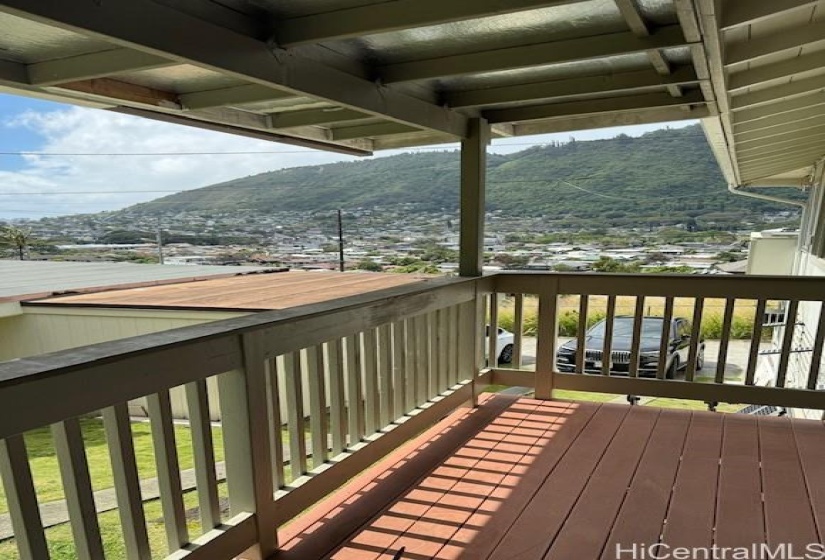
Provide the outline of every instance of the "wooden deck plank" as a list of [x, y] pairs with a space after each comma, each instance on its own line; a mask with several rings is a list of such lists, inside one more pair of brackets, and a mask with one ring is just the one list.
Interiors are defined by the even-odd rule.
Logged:
[[537, 491], [596, 412], [600, 406], [593, 403], [573, 403], [561, 414], [555, 411], [553, 401], [543, 401], [549, 420], [544, 435], [529, 452], [529, 459], [513, 467], [503, 478], [498, 487], [438, 552], [435, 558], [445, 560], [486, 558], [513, 524]]
[[506, 396], [496, 396], [483, 401], [479, 408], [459, 410], [417, 438], [412, 440], [366, 471], [343, 488], [279, 531], [282, 548], [271, 560], [307, 560], [325, 557], [383, 509], [444, 460], [444, 457], [454, 452], [517, 399]]
[[561, 530], [544, 558], [548, 560], [565, 560], [571, 558], [599, 558], [647, 444], [657, 422], [660, 409], [634, 406], [627, 415], [598, 464]]
[[758, 424], [750, 416], [733, 415], [724, 415], [724, 421], [717, 500], [715, 544], [721, 547], [744, 547], [765, 542], [764, 515], [761, 494]]
[[819, 536], [819, 542], [825, 542], [825, 426], [820, 422], [814, 422], [807, 420], [795, 419], [791, 421], [809, 496]]
[[[511, 433], [472, 469], [466, 472], [449, 493], [425, 514], [426, 520], [419, 520], [406, 531], [404, 536], [391, 547], [390, 552], [399, 550], [403, 546], [407, 555], [412, 558], [418, 555], [434, 559], [443, 559], [445, 545], [454, 542], [455, 535], [463, 528], [472, 528], [471, 518], [486, 504], [495, 507], [505, 502], [508, 488], [502, 484], [504, 480], [514, 469], [532, 460], [538, 451], [537, 446], [547, 442], [550, 430], [560, 420], [571, 405], [567, 403], [551, 403], [521, 399], [526, 403], [535, 404], [534, 408]], [[472, 508], [471, 512], [458, 518], [458, 508]], [[445, 526], [440, 526], [444, 518], [452, 522]], [[423, 535], [424, 547], [418, 541]], [[433, 536], [438, 536], [440, 541], [433, 540]]]
[[629, 488], [628, 493], [615, 521], [601, 556], [602, 560], [615, 560], [617, 545], [626, 547], [633, 543], [648, 545], [657, 543], [662, 533], [665, 518], [690, 421], [690, 414], [680, 411], [663, 409], [661, 413]]
[[791, 545], [800, 551], [809, 544], [819, 542], [798, 451], [789, 419], [760, 417], [758, 421], [762, 475], [762, 482], [765, 504], [765, 521], [768, 545]]
[[522, 512], [515, 523], [507, 532], [488, 558], [492, 560], [525, 560], [542, 558], [560, 529], [602, 456], [630, 409], [628, 406], [603, 404], [559, 462]]
[[681, 463], [678, 471], [663, 533], [662, 542], [671, 547], [708, 547], [712, 546], [716, 501], [716, 494], [723, 423], [721, 415], [713, 413], [693, 412], [686, 440]]

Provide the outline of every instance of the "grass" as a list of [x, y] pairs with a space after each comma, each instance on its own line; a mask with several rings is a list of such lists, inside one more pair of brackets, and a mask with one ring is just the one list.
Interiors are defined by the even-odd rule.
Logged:
[[[55, 501], [64, 499], [63, 486], [51, 433], [48, 427], [25, 433], [26, 445], [38, 498], [41, 503]], [[85, 444], [90, 473], [95, 491], [113, 487], [113, 480], [109, 455], [102, 420], [95, 418], [84, 418], [80, 420]], [[157, 476], [149, 422], [132, 423], [132, 429], [136, 460], [139, 474], [142, 479], [153, 478]], [[187, 425], [175, 425], [175, 437], [181, 470], [193, 468], [194, 464], [191, 431]], [[218, 427], [212, 427], [216, 461], [222, 461], [224, 457], [222, 430]], [[8, 512], [4, 490], [0, 484], [0, 513]], [[1, 553], [0, 558], [6, 558]]]
[[[154, 500], [144, 503], [144, 510], [147, 522], [147, 529], [153, 558], [165, 558], [168, 554], [160, 500]], [[98, 516], [104, 549], [107, 558], [126, 558], [126, 551], [122, 536], [118, 513], [117, 510], [103, 513]], [[45, 531], [51, 558], [53, 560], [73, 560], [77, 557], [70, 525], [67, 523], [50, 528]], [[191, 538], [200, 535], [203, 531], [196, 512], [197, 502], [197, 492], [192, 491], [184, 493], [184, 504], [188, 514], [188, 528]], [[20, 558], [14, 538], [0, 543], [0, 557], [4, 560], [19, 560]], [[226, 496], [226, 484], [219, 484], [219, 496]]]
[[[726, 302], [722, 299], [709, 298], [704, 301], [701, 328], [702, 337], [706, 339], [718, 339], [722, 337], [724, 311]], [[730, 336], [735, 339], [748, 339], [752, 337], [756, 302], [752, 300], [737, 300], [733, 312]], [[558, 312], [559, 336], [576, 336], [578, 328], [579, 314], [579, 296], [566, 295], [560, 297]], [[532, 296], [526, 296], [523, 300], [523, 334], [534, 337], [537, 331], [538, 299]], [[592, 295], [588, 299], [588, 315], [587, 322], [588, 328], [606, 316], [607, 296]], [[499, 309], [499, 326], [511, 331], [515, 330], [514, 309], [514, 299], [505, 297]], [[695, 298], [674, 298], [673, 317], [693, 318]], [[635, 315], [636, 296], [617, 296], [615, 315]], [[664, 314], [665, 299], [661, 297], [647, 297], [644, 302], [644, 314], [652, 316], [660, 316]], [[771, 329], [763, 329], [762, 336], [769, 335]]]

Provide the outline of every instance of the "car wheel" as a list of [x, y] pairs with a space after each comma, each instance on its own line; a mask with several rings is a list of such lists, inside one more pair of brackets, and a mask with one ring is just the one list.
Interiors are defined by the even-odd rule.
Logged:
[[513, 344], [508, 344], [503, 348], [501, 352], [498, 360], [500, 364], [509, 364], [512, 362], [513, 354]]
[[698, 371], [702, 370], [704, 366], [704, 348], [700, 348], [697, 356], [696, 363], [696, 368], [694, 368]]
[[679, 356], [675, 355], [672, 360], [671, 364], [666, 373], [666, 379], [675, 379], [678, 370], [680, 366]]

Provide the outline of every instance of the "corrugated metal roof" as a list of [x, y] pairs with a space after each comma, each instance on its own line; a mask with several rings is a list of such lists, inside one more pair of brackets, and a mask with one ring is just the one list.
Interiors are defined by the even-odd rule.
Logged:
[[242, 276], [102, 292], [89, 294], [59, 297], [36, 301], [36, 305], [148, 308], [259, 311], [281, 309], [336, 299], [414, 283], [434, 281], [437, 277], [401, 274], [319, 272], [291, 272], [278, 274]]
[[79, 292], [114, 288], [120, 286], [150, 285], [171, 282], [181, 282], [213, 277], [254, 273], [268, 270], [262, 267], [153, 265], [145, 264], [27, 261], [0, 260], [0, 303], [4, 300], [18, 300], [36, 297], [44, 297], [52, 294], [73, 291]]

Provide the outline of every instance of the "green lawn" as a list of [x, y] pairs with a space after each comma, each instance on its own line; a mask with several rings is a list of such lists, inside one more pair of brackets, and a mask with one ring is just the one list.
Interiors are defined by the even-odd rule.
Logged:
[[[63, 500], [63, 487], [50, 429], [44, 428], [26, 433], [25, 437], [33, 478], [40, 503]], [[95, 418], [83, 418], [81, 423], [86, 449], [90, 473], [94, 491], [113, 487], [111, 467], [102, 420]], [[135, 453], [140, 479], [156, 477], [156, 469], [149, 423], [138, 422], [132, 424], [132, 429]], [[175, 425], [175, 436], [181, 469], [189, 469], [194, 467], [191, 431], [187, 425]], [[222, 461], [224, 456], [222, 430], [213, 426], [213, 435], [216, 461]], [[0, 484], [0, 514], [8, 511], [4, 491]], [[6, 558], [1, 553], [0, 558]]]

